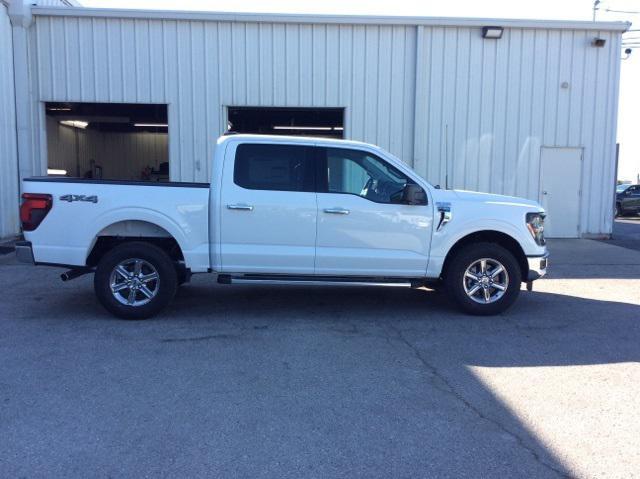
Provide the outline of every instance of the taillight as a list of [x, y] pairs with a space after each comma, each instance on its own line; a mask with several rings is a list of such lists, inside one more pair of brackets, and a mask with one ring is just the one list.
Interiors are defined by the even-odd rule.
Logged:
[[20, 218], [22, 225], [23, 231], [32, 231], [36, 229], [43, 220], [50, 210], [52, 206], [52, 196], [49, 194], [23, 193], [22, 198], [23, 201], [20, 208]]

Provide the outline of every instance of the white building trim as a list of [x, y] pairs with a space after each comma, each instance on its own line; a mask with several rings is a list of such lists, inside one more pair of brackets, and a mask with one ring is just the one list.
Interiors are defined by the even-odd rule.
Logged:
[[72, 9], [34, 6], [32, 14], [46, 16], [63, 16], [105, 18], [179, 20], [202, 21], [277, 23], [315, 24], [384, 25], [392, 25], [446, 27], [467, 27], [500, 26], [507, 28], [536, 28], [547, 29], [625, 31], [631, 26], [630, 22], [603, 22], [552, 20], [531, 20], [484, 18], [417, 17], [399, 16], [330, 15], [270, 13], [239, 13], [153, 10], [89, 8], [80, 7]]

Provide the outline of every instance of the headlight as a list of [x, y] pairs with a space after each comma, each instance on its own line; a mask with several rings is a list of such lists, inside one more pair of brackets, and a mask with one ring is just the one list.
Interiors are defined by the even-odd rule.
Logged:
[[526, 217], [526, 221], [527, 227], [534, 239], [536, 243], [541, 246], [545, 245], [544, 232], [544, 225], [545, 213], [527, 213]]

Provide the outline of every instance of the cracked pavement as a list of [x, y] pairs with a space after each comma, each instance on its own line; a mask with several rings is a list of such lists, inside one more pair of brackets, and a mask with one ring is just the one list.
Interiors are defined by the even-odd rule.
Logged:
[[497, 477], [634, 477], [640, 470], [640, 412], [640, 252], [585, 239], [551, 241], [551, 274], [501, 317], [477, 318], [460, 315], [441, 294], [432, 291], [389, 288], [323, 288], [217, 285], [211, 275], [197, 276], [182, 289], [166, 313], [151, 321], [129, 322], [113, 319], [96, 304], [89, 275], [64, 284], [56, 278], [61, 270], [19, 265], [9, 256], [0, 256], [0, 286], [5, 293], [0, 304], [0, 476], [7, 477], [156, 477]]

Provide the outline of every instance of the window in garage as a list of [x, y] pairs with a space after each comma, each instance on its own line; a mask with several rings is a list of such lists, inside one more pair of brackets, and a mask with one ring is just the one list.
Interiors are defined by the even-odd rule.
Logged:
[[81, 103], [59, 103], [45, 102], [48, 158], [48, 175], [103, 179], [149, 181], [169, 181], [168, 127], [167, 105], [161, 104]]
[[296, 108], [274, 107], [228, 107], [228, 132], [243, 133], [281, 135], [310, 136], [317, 136], [335, 138], [343, 138], [344, 130], [344, 108]]

